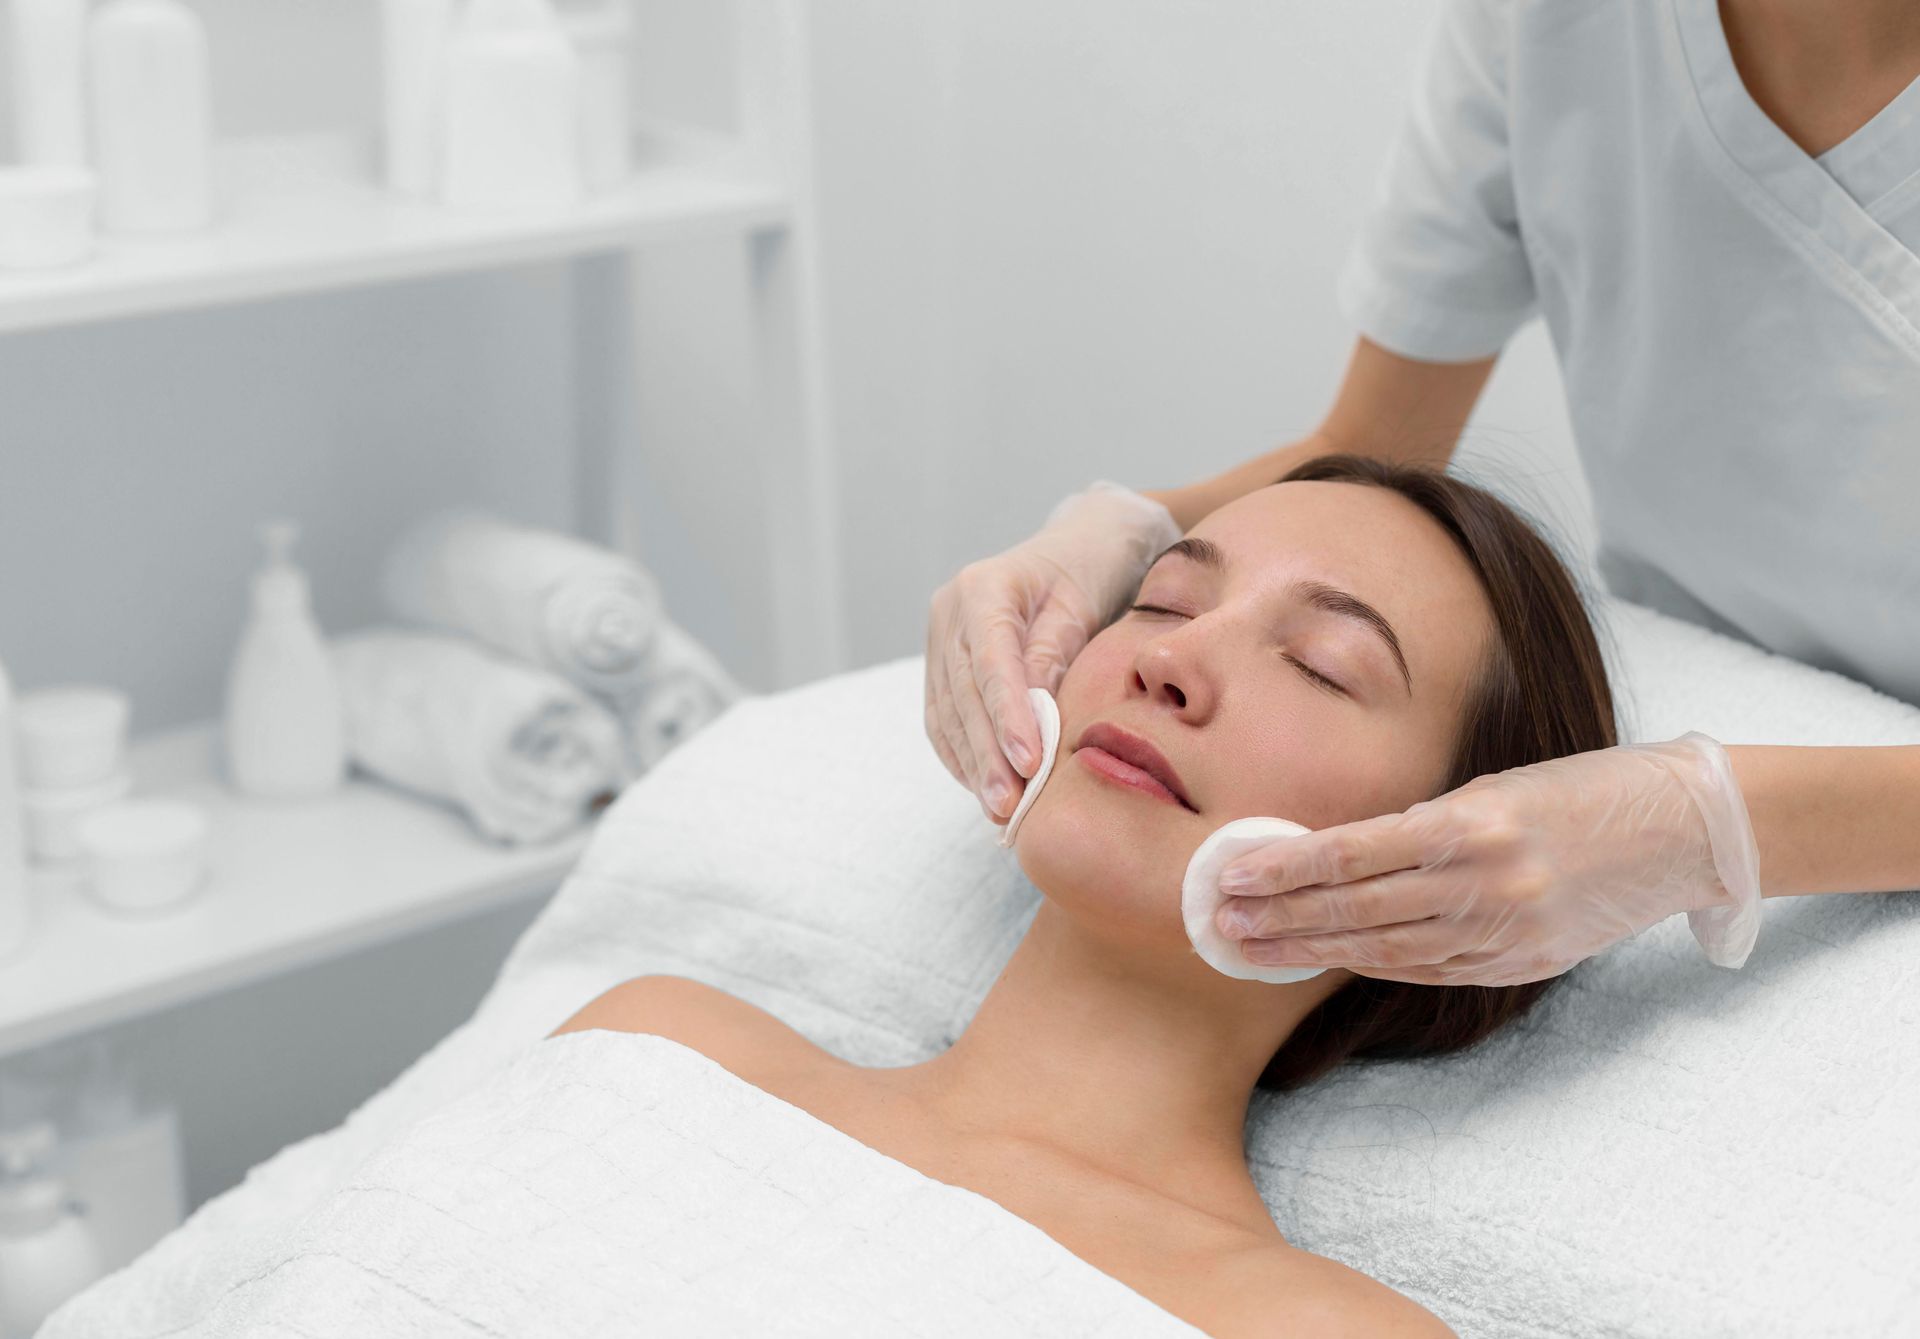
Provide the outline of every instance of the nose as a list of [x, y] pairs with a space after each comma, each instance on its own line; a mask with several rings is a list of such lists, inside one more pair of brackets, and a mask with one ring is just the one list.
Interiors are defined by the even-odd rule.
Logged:
[[1163, 702], [1190, 719], [1201, 719], [1212, 710], [1216, 695], [1212, 673], [1205, 661], [1204, 649], [1192, 634], [1196, 620], [1189, 620], [1180, 626], [1143, 643], [1135, 660], [1135, 677], [1138, 684], [1151, 700]]

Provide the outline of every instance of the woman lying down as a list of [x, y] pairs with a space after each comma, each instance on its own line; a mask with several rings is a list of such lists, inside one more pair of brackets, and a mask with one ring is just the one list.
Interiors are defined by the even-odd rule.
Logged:
[[[1385, 1284], [1285, 1241], [1250, 1177], [1242, 1131], [1255, 1088], [1295, 1089], [1354, 1057], [1406, 1057], [1462, 1050], [1526, 1012], [1555, 978], [1506, 987], [1416, 985], [1333, 970], [1286, 985], [1226, 977], [1195, 955], [1181, 922], [1181, 878], [1199, 843], [1233, 818], [1273, 814], [1315, 829], [1405, 809], [1480, 775], [1615, 743], [1605, 666], [1576, 587], [1543, 539], [1493, 496], [1441, 473], [1339, 455], [1310, 461], [1207, 517], [1147, 572], [1134, 604], [1084, 647], [1058, 686], [1061, 750], [1016, 837], [1018, 863], [1043, 896], [1029, 928], [958, 1042], [926, 1063], [879, 1069], [848, 1064], [741, 998], [677, 976], [639, 976], [596, 997], [515, 1060], [506, 1079], [424, 1119], [279, 1245], [189, 1333], [1010, 1335], [1447, 1336], [1442, 1320]], [[1078, 753], [1091, 731], [1122, 731], [1159, 751], [1172, 771], [1170, 791], [1120, 780]], [[1301, 581], [1348, 593], [1303, 599]]]
[[[1406, 1056], [1463, 1049], [1525, 1012], [1557, 978], [1512, 987], [1428, 987], [1332, 970], [1290, 985], [1231, 979], [1194, 955], [1178, 914], [1182, 874], [1197, 845], [1225, 822], [1248, 815], [1281, 815], [1314, 829], [1399, 810], [1487, 773], [1616, 743], [1604, 663], [1578, 592], [1549, 547], [1499, 500], [1453, 477], [1351, 457], [1323, 457], [1209, 515], [1147, 572], [1133, 606], [1086, 645], [1057, 689], [1062, 744], [1051, 775], [1016, 834], [1019, 865], [1045, 897], [1026, 934], [961, 1038], [933, 1060], [900, 1068], [863, 1068], [840, 1061], [763, 1011], [719, 990], [676, 977], [637, 977], [595, 999], [557, 1030], [608, 1029], [664, 1035], [925, 1176], [984, 1195], [1168, 1312], [1213, 1335], [1439, 1336], [1452, 1330], [1388, 1286], [1285, 1242], [1255, 1188], [1243, 1150], [1243, 1126], [1255, 1087], [1296, 1088], [1353, 1055]], [[1176, 772], [1172, 796], [1117, 780], [1073, 752], [1089, 731], [1113, 727], [1150, 744]], [[1300, 580], [1322, 581], [1371, 605], [1386, 626], [1321, 610], [1288, 592]]]

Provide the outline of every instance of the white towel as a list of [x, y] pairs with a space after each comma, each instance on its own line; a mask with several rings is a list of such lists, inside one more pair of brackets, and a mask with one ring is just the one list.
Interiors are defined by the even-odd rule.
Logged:
[[581, 1338], [585, 1336], [820, 1336], [824, 1339], [1008, 1336], [1197, 1336], [1201, 1334], [981, 1195], [928, 1178], [736, 1076], [703, 1054], [662, 1037], [591, 1030], [534, 1042], [484, 1083], [373, 1155], [340, 1190], [298, 1221], [246, 1243], [227, 1284], [190, 1315], [152, 1315], [112, 1328], [113, 1339], [209, 1339], [260, 1335]]
[[410, 529], [390, 553], [382, 575], [385, 600], [399, 619], [464, 634], [532, 664], [550, 668], [581, 688], [616, 698], [631, 693], [642, 679], [663, 606], [657, 584], [643, 568], [613, 551], [564, 534], [517, 525], [478, 512], [459, 510], [428, 515]]
[[666, 754], [706, 726], [747, 693], [709, 650], [670, 618], [661, 617], [642, 679], [629, 699], [615, 703], [622, 717], [627, 764], [632, 775], [639, 776], [651, 770]]
[[378, 627], [332, 640], [330, 649], [342, 689], [349, 757], [380, 779], [462, 806], [482, 834], [507, 843], [550, 841], [582, 823], [591, 801], [617, 788], [621, 780], [619, 726], [609, 710], [556, 675], [487, 651], [462, 637]]

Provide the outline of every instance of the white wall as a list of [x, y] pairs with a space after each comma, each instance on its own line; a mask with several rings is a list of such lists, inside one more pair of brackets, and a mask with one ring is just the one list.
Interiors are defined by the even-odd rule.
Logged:
[[[1370, 198], [1433, 8], [1416, 0], [1369, 0], [1356, 4], [1062, 0], [1039, 6], [1004, 0], [845, 0], [812, 7], [826, 251], [854, 651], [862, 663], [922, 650], [927, 599], [963, 563], [1024, 538], [1058, 497], [1101, 476], [1152, 489], [1210, 475], [1315, 427], [1330, 404], [1354, 337], [1334, 306], [1332, 275]], [[1576, 554], [1591, 548], [1590, 521], [1544, 327], [1532, 323], [1503, 357], [1465, 440], [1463, 465], [1559, 519]]]
[[[1333, 305], [1332, 275], [1366, 205], [1431, 18], [1422, 0], [1327, 4], [1172, 0], [839, 0], [808, 6], [847, 601], [855, 665], [921, 652], [929, 596], [963, 563], [1027, 535], [1059, 496], [1100, 476], [1155, 488], [1196, 479], [1305, 432], [1326, 412], [1353, 338]], [[340, 629], [377, 617], [372, 580], [380, 547], [413, 510], [461, 495], [549, 525], [578, 516], [571, 336], [579, 271], [545, 267], [0, 339], [0, 653], [23, 685], [92, 676], [129, 686], [145, 729], [214, 712], [240, 616], [256, 518], [286, 508], [303, 516], [322, 620]], [[188, 1109], [194, 1200], [219, 1190], [271, 1147], [331, 1124], [466, 1014], [531, 908], [130, 1026]], [[645, 559], [662, 575], [674, 614], [756, 686], [765, 686], [763, 552], [728, 463], [749, 419], [735, 372], [743, 297], [729, 248], [705, 243], [663, 252], [643, 268], [638, 343], [655, 378], [635, 390], [647, 455], [629, 475]], [[222, 133], [372, 124], [371, 0], [199, 0], [213, 27]], [[1467, 436], [1466, 464], [1557, 518], [1583, 553], [1592, 532], [1546, 337], [1536, 322], [1504, 357]], [[642, 103], [727, 125], [729, 9], [706, 0], [640, 0]], [[337, 1035], [316, 1037], [313, 1015], [350, 998]], [[271, 1105], [249, 1055], [276, 1053]]]

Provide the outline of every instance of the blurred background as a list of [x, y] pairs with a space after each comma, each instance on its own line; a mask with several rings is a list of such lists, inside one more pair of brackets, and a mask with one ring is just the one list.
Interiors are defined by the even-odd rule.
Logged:
[[[836, 0], [803, 6], [825, 433], [846, 669], [921, 652], [929, 597], [962, 564], [1025, 538], [1060, 497], [1100, 477], [1157, 489], [1212, 474], [1314, 428], [1330, 404], [1355, 336], [1334, 307], [1333, 276], [1367, 207], [1430, 30], [1431, 6], [1412, 0], [1347, 4], [1067, 0], [1041, 7], [998, 0]], [[690, 239], [635, 254], [627, 350], [582, 346], [583, 311], [607, 300], [605, 266], [577, 258], [0, 334], [0, 651], [19, 690], [72, 680], [110, 681], [132, 695], [137, 735], [218, 715], [265, 515], [296, 515], [319, 622], [332, 635], [379, 620], [379, 558], [416, 514], [450, 501], [476, 504], [528, 525], [611, 534], [657, 577], [672, 615], [754, 692], [783, 689], [769, 536], [756, 489], [749, 279], [738, 238]], [[292, 1140], [330, 1127], [469, 1015], [515, 938], [545, 902], [538, 895], [115, 1024], [104, 1037], [150, 1099], [178, 1109], [189, 1209]], [[215, 128], [222, 138], [378, 127], [378, 7], [369, 0], [194, 0], [211, 36]], [[1576, 560], [1591, 552], [1591, 520], [1545, 329], [1535, 320], [1507, 347], [1455, 460], [1555, 527]], [[643, 115], [731, 130], [736, 6], [705, 0], [635, 0], [632, 91]], [[574, 449], [600, 412], [581, 391], [629, 375], [637, 455], [609, 478]]]

